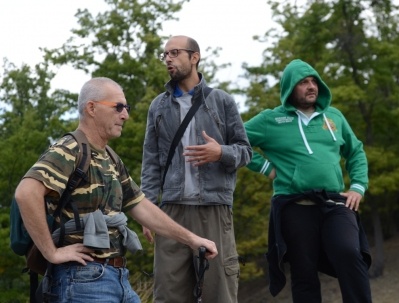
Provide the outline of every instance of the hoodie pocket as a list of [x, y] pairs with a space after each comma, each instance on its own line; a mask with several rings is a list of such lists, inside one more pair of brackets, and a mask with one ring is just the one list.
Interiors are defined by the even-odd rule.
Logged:
[[324, 189], [330, 191], [341, 191], [345, 185], [343, 185], [342, 172], [340, 166], [329, 163], [322, 163], [317, 165], [312, 164], [308, 165], [297, 165], [295, 169], [294, 175], [292, 181], [292, 188], [298, 191], [303, 191], [313, 189]]

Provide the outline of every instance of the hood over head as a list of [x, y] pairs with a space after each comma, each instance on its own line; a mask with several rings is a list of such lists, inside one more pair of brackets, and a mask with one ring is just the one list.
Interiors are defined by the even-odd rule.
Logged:
[[291, 94], [296, 85], [303, 79], [310, 76], [317, 78], [318, 88], [318, 97], [316, 103], [316, 111], [322, 112], [330, 105], [332, 96], [330, 91], [327, 85], [323, 81], [317, 71], [311, 66], [307, 63], [299, 59], [295, 59], [288, 64], [284, 70], [280, 83], [280, 98], [283, 105], [285, 109], [290, 110], [296, 110], [288, 101]]

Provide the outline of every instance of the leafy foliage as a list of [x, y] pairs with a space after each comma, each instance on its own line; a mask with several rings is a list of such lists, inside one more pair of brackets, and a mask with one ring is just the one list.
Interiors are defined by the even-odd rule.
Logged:
[[70, 106], [70, 95], [65, 95], [59, 99], [59, 91], [50, 92], [50, 82], [54, 75], [49, 70], [47, 64], [38, 64], [33, 70], [26, 64], [19, 68], [5, 60], [4, 65], [4, 74], [0, 87], [1, 91], [0, 102], [4, 103], [9, 110], [5, 110], [0, 116], [1, 127], [0, 132], [0, 149], [2, 153], [0, 160], [0, 193], [3, 198], [2, 206], [8, 206], [16, 186], [22, 176], [50, 143], [52, 139], [60, 136], [71, 123], [62, 119], [63, 115], [68, 113]]
[[[121, 84], [132, 110], [129, 120], [125, 125], [122, 137], [110, 143], [125, 162], [134, 180], [139, 183], [143, 145], [148, 107], [155, 96], [163, 91], [168, 77], [165, 67], [157, 58], [167, 37], [160, 36], [163, 22], [172, 19], [186, 1], [158, 0], [141, 1], [135, 0], [104, 0], [110, 8], [94, 16], [86, 8], [77, 11], [78, 28], [72, 30], [72, 36], [58, 49], [44, 49], [44, 62], [33, 67], [24, 65], [18, 67], [4, 60], [0, 84], [0, 195], [3, 199], [0, 205], [0, 222], [1, 226], [0, 291], [5, 302], [23, 302], [27, 295], [17, 290], [27, 289], [28, 277], [20, 273], [25, 261], [9, 251], [9, 204], [16, 185], [24, 174], [48, 145], [64, 133], [76, 127], [76, 93], [63, 90], [52, 90], [50, 84], [58, 68], [67, 65], [91, 75], [109, 77]], [[269, 0], [277, 26], [256, 39], [266, 45], [262, 65], [253, 67], [243, 62], [244, 77], [251, 82], [248, 88], [237, 87], [232, 91], [246, 95], [248, 111], [242, 114], [244, 122], [265, 108], [272, 108], [280, 104], [278, 80], [286, 64], [295, 58], [301, 58], [315, 67], [332, 90], [334, 106], [343, 112], [359, 138], [364, 142], [369, 164], [370, 188], [361, 207], [362, 216], [368, 231], [381, 231], [382, 235], [374, 232], [374, 238], [391, 235], [397, 228], [399, 200], [398, 141], [395, 136], [399, 127], [398, 91], [399, 75], [399, 59], [398, 8], [390, 1], [352, 0], [309, 0], [305, 5], [297, 6], [294, 1], [279, 1]], [[245, 259], [245, 266], [241, 266], [241, 280], [251, 279], [265, 274], [266, 266], [264, 255], [267, 248], [268, 217], [272, 187], [268, 179], [245, 168], [238, 170], [238, 180], [234, 198], [234, 221], [239, 255]], [[131, 271], [140, 273], [138, 281], [151, 281], [144, 273], [152, 273], [153, 247], [144, 240], [137, 222], [129, 222], [130, 227], [137, 231], [145, 249], [144, 253], [128, 257]], [[210, 55], [201, 59], [201, 65], [207, 81], [215, 86], [228, 90], [232, 83], [220, 83], [215, 79], [216, 71], [229, 65], [215, 63], [214, 58], [218, 56], [218, 48], [208, 50]], [[380, 217], [379, 224], [375, 214]]]

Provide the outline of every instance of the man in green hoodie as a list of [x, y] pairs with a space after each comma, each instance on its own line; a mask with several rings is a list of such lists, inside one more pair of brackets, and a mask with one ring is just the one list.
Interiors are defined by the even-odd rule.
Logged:
[[[269, 224], [269, 244], [267, 256], [269, 264], [270, 290], [273, 296], [277, 295], [286, 283], [283, 266], [285, 261], [290, 264], [291, 276], [291, 286], [293, 301], [306, 303], [321, 302], [321, 293], [318, 271], [337, 277], [341, 290], [343, 302], [358, 303], [372, 302], [368, 274], [368, 269], [371, 263], [367, 240], [360, 223], [357, 211], [368, 184], [368, 167], [363, 145], [356, 137], [342, 113], [337, 109], [330, 106], [332, 96], [330, 91], [315, 69], [305, 62], [295, 59], [286, 66], [281, 81], [281, 105], [273, 109], [266, 109], [244, 124], [252, 147], [258, 147], [263, 153], [255, 152], [248, 168], [273, 179], [274, 192]], [[350, 188], [346, 191], [340, 163], [342, 156], [345, 160], [345, 167], [350, 177]]]

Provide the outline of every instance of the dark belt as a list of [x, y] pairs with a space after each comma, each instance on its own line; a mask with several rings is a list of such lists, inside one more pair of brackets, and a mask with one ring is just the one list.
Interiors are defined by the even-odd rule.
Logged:
[[100, 264], [110, 265], [117, 268], [126, 267], [126, 258], [122, 256], [117, 256], [119, 257], [109, 258], [99, 258], [93, 257], [93, 262], [102, 263]]

